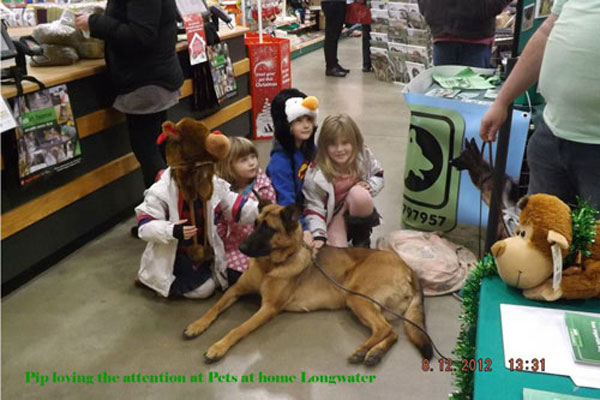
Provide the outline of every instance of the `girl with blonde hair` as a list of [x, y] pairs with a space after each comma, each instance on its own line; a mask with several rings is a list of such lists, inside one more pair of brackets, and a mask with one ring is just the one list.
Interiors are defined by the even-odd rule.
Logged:
[[[261, 197], [275, 202], [276, 194], [269, 178], [258, 166], [258, 151], [252, 142], [246, 138], [236, 137], [230, 137], [230, 150], [226, 158], [219, 162], [217, 166], [217, 174], [231, 184], [231, 189], [244, 196], [243, 197], [259, 201], [253, 192], [257, 192]], [[229, 285], [233, 285], [242, 273], [248, 269], [248, 257], [239, 251], [238, 247], [241, 243], [253, 230], [254, 224], [237, 224], [230, 218], [226, 218], [217, 207], [216, 216], [217, 232], [223, 242], [227, 259], [227, 274]], [[235, 215], [238, 209], [242, 208], [243, 204], [236, 204], [231, 212]]]
[[317, 144], [318, 149], [315, 161], [307, 170], [303, 191], [306, 201], [304, 213], [307, 226], [314, 238], [315, 247], [319, 248], [325, 243], [338, 247], [348, 247], [350, 240], [354, 247], [370, 247], [370, 237], [373, 227], [379, 225], [379, 216], [373, 205], [373, 199], [384, 187], [383, 170], [370, 149], [364, 145], [364, 141], [359, 129], [351, 117], [345, 114], [330, 115], [323, 121]]

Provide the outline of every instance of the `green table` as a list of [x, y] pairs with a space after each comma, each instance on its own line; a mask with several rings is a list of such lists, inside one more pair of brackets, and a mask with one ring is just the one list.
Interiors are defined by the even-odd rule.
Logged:
[[490, 358], [492, 362], [492, 371], [484, 372], [476, 371], [474, 379], [474, 399], [479, 400], [504, 399], [509, 400], [522, 400], [522, 392], [525, 387], [547, 391], [600, 399], [600, 390], [585, 388], [576, 388], [569, 377], [556, 375], [517, 371], [511, 371], [504, 366], [504, 355], [502, 337], [500, 303], [529, 306], [552, 308], [580, 311], [600, 312], [600, 300], [561, 301], [550, 303], [531, 301], [522, 296], [521, 291], [511, 288], [504, 284], [499, 277], [488, 277], [483, 280], [480, 295], [476, 341], [476, 359], [483, 359]]

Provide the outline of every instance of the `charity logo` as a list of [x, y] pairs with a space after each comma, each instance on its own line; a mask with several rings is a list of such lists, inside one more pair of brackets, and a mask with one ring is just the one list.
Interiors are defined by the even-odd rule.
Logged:
[[266, 71], [270, 71], [273, 69], [274, 65], [274, 60], [272, 59], [268, 59], [270, 60], [266, 60], [258, 62], [254, 67], [254, 73], [256, 74], [260, 71], [258, 70]]
[[407, 151], [407, 168], [405, 174], [405, 187], [414, 192], [421, 192], [431, 187], [439, 178], [443, 168], [444, 155], [439, 143], [433, 135], [425, 129], [417, 126], [411, 125], [409, 133], [409, 141]]
[[197, 33], [194, 33], [193, 37], [192, 42], [189, 47], [191, 51], [191, 56], [194, 60], [203, 57], [206, 47], [206, 43], [204, 39]]

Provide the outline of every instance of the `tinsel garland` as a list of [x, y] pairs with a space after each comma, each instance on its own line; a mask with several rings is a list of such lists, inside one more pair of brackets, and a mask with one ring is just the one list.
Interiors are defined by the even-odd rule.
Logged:
[[[462, 292], [462, 313], [459, 318], [461, 322], [461, 328], [453, 354], [455, 355], [454, 365], [460, 365], [462, 359], [475, 359], [475, 349], [477, 322], [477, 315], [479, 304], [479, 296], [482, 279], [487, 276], [498, 275], [496, 263], [492, 255], [488, 253], [477, 265], [468, 277]], [[569, 253], [564, 264], [568, 266], [573, 264], [579, 252], [585, 257], [590, 255], [589, 245], [595, 241], [596, 223], [595, 217], [599, 212], [578, 198], [578, 206], [572, 212], [573, 238]], [[453, 373], [455, 379], [453, 384], [458, 389], [449, 396], [451, 400], [472, 400], [474, 388], [474, 373], [457, 368]]]
[[[453, 361], [454, 365], [461, 365], [461, 360], [466, 359], [475, 359], [475, 345], [477, 322], [477, 316], [481, 283], [484, 277], [498, 274], [495, 260], [491, 254], [486, 254], [469, 275], [462, 290], [462, 313], [459, 318], [461, 321], [461, 328], [453, 354], [456, 358]], [[455, 378], [453, 384], [458, 390], [450, 395], [450, 399], [455, 400], [468, 400], [472, 399], [474, 387], [474, 377], [473, 372], [462, 371], [462, 368], [457, 368], [452, 373]]]
[[573, 237], [571, 246], [564, 265], [566, 266], [570, 266], [574, 264], [577, 257], [577, 253], [581, 253], [584, 258], [590, 256], [590, 252], [589, 245], [595, 242], [596, 226], [596, 222], [595, 218], [599, 211], [592, 207], [583, 200], [578, 197], [578, 206], [572, 212], [572, 225]]

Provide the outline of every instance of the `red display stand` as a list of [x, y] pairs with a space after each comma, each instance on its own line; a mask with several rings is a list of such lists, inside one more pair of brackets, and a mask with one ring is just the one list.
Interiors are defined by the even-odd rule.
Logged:
[[288, 39], [278, 38], [263, 34], [262, 44], [258, 33], [248, 33], [245, 40], [248, 47], [250, 66], [250, 88], [252, 100], [253, 132], [253, 139], [269, 139], [273, 137], [274, 128], [270, 110], [272, 100], [277, 93], [283, 89], [291, 87], [291, 76], [290, 43]]

